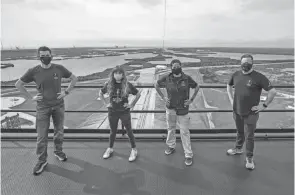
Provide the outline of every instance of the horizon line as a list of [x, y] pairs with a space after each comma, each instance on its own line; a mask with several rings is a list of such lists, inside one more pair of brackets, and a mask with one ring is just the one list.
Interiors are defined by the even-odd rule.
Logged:
[[[91, 48], [110, 49], [163, 49], [161, 46], [127, 46], [126, 47], [122, 46], [117, 46], [119, 47], [113, 46], [68, 46], [62, 46], [60, 47], [50, 47], [48, 48], [55, 49], [64, 49]], [[267, 49], [293, 49], [294, 51], [294, 46], [292, 47], [278, 47], [258, 46], [247, 46], [243, 47], [233, 46], [203, 46], [199, 47], [189, 46], [185, 47], [181, 46], [171, 46], [164, 48], [165, 49], [178, 48], [198, 49], [207, 48], [248, 48]], [[26, 47], [16, 46], [8, 48], [6, 47], [1, 48], [1, 51], [12, 51], [27, 50], [31, 49], [34, 50], [39, 48], [37, 47], [45, 46], [47, 45], [39, 45], [41, 46], [33, 47]]]

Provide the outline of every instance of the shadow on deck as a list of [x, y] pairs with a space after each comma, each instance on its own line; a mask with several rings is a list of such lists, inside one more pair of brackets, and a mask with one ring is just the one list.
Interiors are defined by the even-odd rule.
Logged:
[[36, 161], [35, 148], [36, 142], [14, 141], [2, 141], [2, 152], [1, 169], [2, 184], [1, 195], [15, 195], [19, 194], [26, 195], [81, 195], [85, 194], [104, 195], [175, 195], [246, 195], [251, 194], [260, 195], [264, 194], [271, 195], [289, 195], [294, 194], [294, 140], [283, 140], [281, 141], [256, 141], [255, 162], [257, 168], [253, 171], [249, 171], [244, 168], [244, 155], [238, 156], [227, 156], [225, 150], [233, 146], [233, 141], [193, 141], [192, 145], [194, 152], [194, 163], [190, 168], [184, 165], [184, 154], [179, 141], [175, 153], [169, 157], [164, 155], [165, 143], [157, 141], [137, 141], [139, 153], [138, 160], [132, 163], [128, 162], [130, 147], [128, 142], [116, 141], [115, 146], [115, 153], [111, 159], [103, 160], [101, 156], [109, 143], [100, 141], [94, 142], [75, 142], [65, 141], [64, 150], [69, 157], [67, 162], [59, 162], [53, 155], [53, 146], [51, 141], [48, 150], [48, 165], [40, 176], [32, 176], [32, 169]]

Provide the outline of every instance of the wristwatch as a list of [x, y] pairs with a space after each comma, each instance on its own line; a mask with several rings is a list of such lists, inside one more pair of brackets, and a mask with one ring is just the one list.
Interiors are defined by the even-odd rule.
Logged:
[[69, 93], [69, 91], [67, 90], [65, 90], [65, 94], [68, 95]]
[[267, 108], [267, 106], [264, 102], [263, 105], [263, 107]]

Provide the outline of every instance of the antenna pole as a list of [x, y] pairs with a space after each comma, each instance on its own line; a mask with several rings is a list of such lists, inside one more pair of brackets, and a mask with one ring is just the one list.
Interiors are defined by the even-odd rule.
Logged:
[[165, 47], [165, 40], [166, 26], [166, 0], [164, 0], [164, 15], [163, 30], [163, 35], [162, 46], [163, 51]]

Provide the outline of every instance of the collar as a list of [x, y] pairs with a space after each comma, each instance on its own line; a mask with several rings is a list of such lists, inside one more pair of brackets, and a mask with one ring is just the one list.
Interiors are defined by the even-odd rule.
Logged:
[[254, 69], [252, 68], [251, 70], [246, 73], [243, 72], [243, 70], [241, 71], [243, 75], [248, 75], [252, 73], [253, 71], [254, 73]]
[[172, 78], [178, 78], [185, 79], [186, 77], [186, 75], [182, 72], [180, 77], [174, 77], [172, 72], [171, 74], [170, 72], [169, 77]]

